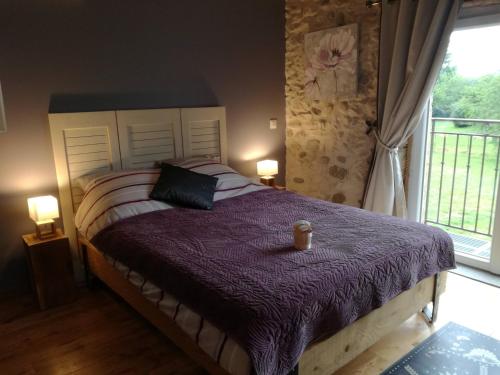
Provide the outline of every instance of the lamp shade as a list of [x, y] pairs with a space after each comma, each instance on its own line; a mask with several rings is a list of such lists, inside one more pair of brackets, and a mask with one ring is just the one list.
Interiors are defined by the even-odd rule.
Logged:
[[278, 174], [278, 162], [275, 160], [264, 160], [257, 162], [257, 174], [260, 176], [272, 176]]
[[58, 203], [57, 199], [53, 196], [47, 195], [49, 196], [43, 196], [28, 198], [29, 215], [32, 220], [38, 223], [52, 220], [59, 217], [59, 212]]

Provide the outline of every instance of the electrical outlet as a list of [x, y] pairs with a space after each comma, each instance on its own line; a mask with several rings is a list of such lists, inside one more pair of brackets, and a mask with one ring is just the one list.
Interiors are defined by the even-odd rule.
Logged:
[[270, 129], [271, 130], [276, 130], [278, 125], [278, 122], [276, 118], [271, 118], [269, 123]]

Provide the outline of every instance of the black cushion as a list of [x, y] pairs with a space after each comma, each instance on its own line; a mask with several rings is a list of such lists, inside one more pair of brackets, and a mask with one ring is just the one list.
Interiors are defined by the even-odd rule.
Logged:
[[150, 194], [150, 198], [183, 206], [210, 210], [213, 205], [213, 199], [218, 178], [190, 171], [190, 170], [164, 163], [161, 167], [161, 171], [160, 176], [156, 184]]

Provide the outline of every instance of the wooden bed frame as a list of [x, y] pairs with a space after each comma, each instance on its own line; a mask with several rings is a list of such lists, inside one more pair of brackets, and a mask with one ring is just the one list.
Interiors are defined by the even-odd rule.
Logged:
[[[85, 276], [93, 275], [100, 279], [193, 359], [213, 375], [228, 375], [227, 371], [222, 368], [180, 329], [176, 323], [142, 295], [140, 291], [107, 262], [102, 253], [85, 238], [78, 236], [72, 219], [81, 199], [81, 193], [72, 182], [79, 176], [93, 170], [117, 170], [140, 164], [143, 168], [151, 165], [161, 152], [176, 157], [206, 155], [207, 150], [213, 155], [219, 156], [222, 162], [226, 163], [226, 136], [225, 111], [223, 107], [208, 108], [122, 111], [62, 114], [50, 115], [51, 132], [65, 229], [71, 241], [75, 265], [81, 272], [77, 274], [82, 282]], [[332, 373], [346, 364], [381, 338], [413, 315], [423, 311], [430, 323], [434, 322], [437, 317], [439, 297], [445, 288], [446, 276], [444, 272], [423, 280], [413, 288], [404, 292], [383, 306], [356, 321], [324, 341], [311, 345], [303, 354], [294, 374], [321, 374]], [[138, 141], [149, 151], [138, 156], [134, 151]], [[157, 135], [159, 131], [167, 135], [162, 143], [149, 135]], [[206, 142], [207, 147], [196, 150], [200, 137]], [[423, 310], [432, 302], [432, 311]], [[216, 137], [210, 129], [216, 129]], [[198, 131], [200, 135], [191, 136]], [[195, 136], [197, 141], [191, 142]]]

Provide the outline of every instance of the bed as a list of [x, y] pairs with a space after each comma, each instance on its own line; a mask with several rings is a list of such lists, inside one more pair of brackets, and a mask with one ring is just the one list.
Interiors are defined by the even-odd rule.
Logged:
[[[91, 274], [99, 278], [212, 374], [286, 373], [321, 374], [334, 372], [410, 316], [433, 304], [430, 321], [436, 319], [439, 295], [444, 290], [446, 271], [454, 266], [452, 242], [439, 230], [401, 221], [268, 188], [248, 180], [226, 166], [225, 111], [223, 107], [121, 111], [49, 115], [65, 229], [71, 240], [80, 277]], [[159, 173], [154, 167], [155, 161], [180, 158], [179, 166], [219, 177], [214, 210], [209, 212], [163, 206], [146, 198]], [[309, 253], [291, 250], [291, 222], [305, 213], [314, 220], [316, 246]], [[90, 188], [81, 188], [82, 175], [101, 173], [90, 183]], [[388, 243], [393, 253], [386, 255]]]

